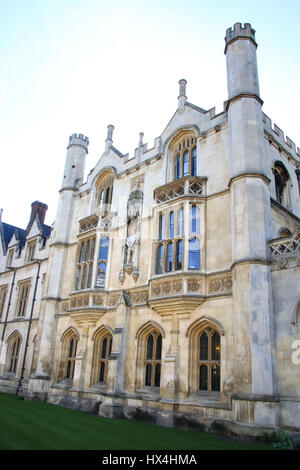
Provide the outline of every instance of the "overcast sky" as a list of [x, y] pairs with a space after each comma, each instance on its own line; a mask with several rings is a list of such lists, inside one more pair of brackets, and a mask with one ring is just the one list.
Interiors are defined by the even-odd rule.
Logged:
[[238, 22], [249, 22], [256, 31], [256, 35], [261, 98], [264, 102], [263, 111], [300, 147], [299, 113], [300, 107], [300, 63], [299, 59], [300, 33], [299, 22], [300, 0], [222, 1], [188, 0], [0, 0], [0, 58], [1, 62], [0, 91], [1, 165], [0, 208], [4, 208], [2, 221], [25, 228], [29, 219], [31, 202], [38, 200], [49, 205], [45, 223], [51, 225], [54, 221], [69, 135], [81, 132], [89, 137], [90, 142], [86, 165], [86, 176], [95, 165], [103, 152], [108, 124], [114, 124], [114, 146], [124, 153], [133, 153], [138, 144], [140, 131], [145, 133], [144, 140], [152, 148], [155, 137], [159, 136], [176, 110], [180, 78], [187, 79], [187, 100], [205, 109], [216, 106], [216, 113], [223, 111], [223, 103], [227, 98], [226, 67], [224, 51], [224, 37], [227, 28]]

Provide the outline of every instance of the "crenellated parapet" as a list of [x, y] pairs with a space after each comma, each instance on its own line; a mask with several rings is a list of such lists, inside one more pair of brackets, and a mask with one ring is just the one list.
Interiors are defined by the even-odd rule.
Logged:
[[257, 48], [257, 44], [255, 40], [255, 31], [251, 26], [251, 24], [247, 23], [245, 23], [243, 27], [241, 23], [235, 23], [233, 27], [234, 28], [228, 28], [226, 31], [225, 43], [226, 43], [225, 49], [225, 53], [226, 53], [226, 49], [229, 44], [238, 39], [250, 39], [254, 44]]
[[[296, 154], [297, 157], [300, 157], [300, 148], [296, 146], [296, 144], [287, 136], [284, 133], [275, 123], [272, 123], [272, 120], [264, 113], [262, 113], [263, 121], [265, 125], [265, 127], [269, 132], [270, 136], [274, 137], [279, 144], [282, 144], [282, 149], [280, 146], [280, 150], [284, 149], [290, 152], [291, 151]], [[284, 147], [287, 146], [287, 148]]]
[[69, 149], [69, 147], [73, 145], [77, 145], [81, 146], [85, 148], [86, 152], [88, 152], [88, 149], [89, 141], [88, 137], [83, 135], [84, 134], [79, 134], [73, 133], [69, 138], [69, 143], [67, 149]]

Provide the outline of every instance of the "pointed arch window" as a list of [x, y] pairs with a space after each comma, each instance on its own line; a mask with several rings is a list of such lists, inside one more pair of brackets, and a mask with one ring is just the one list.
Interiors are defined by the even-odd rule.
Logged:
[[161, 334], [157, 331], [152, 331], [146, 339], [146, 357], [144, 362], [145, 376], [145, 386], [150, 387], [160, 387], [161, 369], [162, 340]]
[[62, 352], [60, 368], [60, 380], [64, 379], [73, 380], [74, 372], [75, 368], [76, 356], [78, 340], [79, 339], [77, 335], [74, 330], [70, 330], [64, 335], [62, 343]]
[[8, 289], [7, 286], [2, 286], [0, 289], [0, 321], [1, 321], [4, 310], [7, 294]]
[[220, 336], [218, 332], [210, 328], [208, 328], [199, 334], [198, 358], [197, 362], [198, 366], [198, 382], [200, 391], [215, 392], [220, 392]]
[[7, 353], [6, 366], [6, 372], [11, 375], [15, 375], [17, 371], [20, 349], [21, 339], [20, 334], [16, 332], [9, 338], [8, 343]]
[[95, 245], [95, 236], [92, 237], [88, 238], [81, 241], [78, 250], [76, 270], [75, 281], [75, 289], [77, 290], [91, 288], [93, 265]]
[[273, 169], [274, 176], [275, 182], [275, 187], [276, 199], [278, 203], [284, 206], [288, 207], [289, 203], [289, 189], [288, 187], [289, 175], [286, 169], [282, 163], [280, 162], [276, 162]]
[[176, 145], [174, 152], [174, 168], [173, 172], [175, 180], [186, 176], [197, 176], [197, 156], [196, 137], [192, 136], [187, 137], [183, 137]]
[[113, 339], [111, 333], [105, 329], [104, 332], [98, 333], [95, 339], [94, 350], [93, 364], [92, 375], [92, 384], [105, 384], [107, 381], [108, 374], [109, 360], [112, 348], [112, 343]]
[[96, 185], [95, 210], [96, 208], [102, 212], [109, 212], [112, 200], [113, 187], [113, 183], [114, 179], [113, 174], [107, 174], [106, 172], [106, 176], [101, 176]]

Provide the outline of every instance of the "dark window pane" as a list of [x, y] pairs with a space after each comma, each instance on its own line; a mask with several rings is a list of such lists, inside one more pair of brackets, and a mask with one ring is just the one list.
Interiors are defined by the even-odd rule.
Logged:
[[220, 391], [220, 367], [217, 365], [213, 365], [211, 371], [211, 390], [214, 391]]
[[192, 176], [196, 176], [197, 172], [197, 152], [196, 147], [194, 147], [192, 153]]
[[161, 359], [162, 343], [162, 337], [160, 334], [157, 338], [156, 347], [156, 360], [160, 360]]
[[155, 366], [155, 370], [154, 385], [155, 387], [159, 387], [160, 385], [160, 364], [158, 364]]
[[212, 336], [212, 354], [211, 359], [214, 360], [220, 360], [220, 337], [218, 333], [216, 331]]
[[208, 360], [208, 337], [206, 333], [205, 332], [201, 334], [200, 339], [200, 360]]
[[69, 349], [69, 357], [73, 357], [74, 340], [73, 338], [72, 338], [70, 342]]
[[106, 358], [107, 342], [107, 338], [104, 338], [102, 343], [102, 347], [101, 358], [105, 359]]
[[181, 240], [177, 242], [176, 249], [176, 270], [182, 269], [182, 240]]
[[147, 364], [146, 366], [146, 370], [145, 385], [147, 386], [151, 386], [151, 380], [152, 370], [152, 366], [151, 364]]
[[148, 359], [152, 359], [153, 357], [153, 337], [151, 334], [148, 338], [147, 343], [147, 354], [146, 358]]
[[99, 382], [104, 382], [105, 376], [105, 363], [103, 362], [101, 362], [100, 367]]
[[173, 243], [169, 243], [167, 246], [167, 252], [166, 267], [166, 271], [168, 272], [172, 271], [172, 267], [173, 253]]
[[72, 361], [69, 360], [67, 364], [67, 367], [66, 378], [74, 378], [72, 377], [71, 376], [71, 369]]
[[105, 199], [105, 204], [109, 204], [110, 201], [109, 198], [110, 200], [109, 195], [110, 190], [109, 186], [106, 190]]
[[208, 389], [208, 370], [206, 365], [201, 365], [200, 368], [199, 387], [200, 390], [207, 391]]

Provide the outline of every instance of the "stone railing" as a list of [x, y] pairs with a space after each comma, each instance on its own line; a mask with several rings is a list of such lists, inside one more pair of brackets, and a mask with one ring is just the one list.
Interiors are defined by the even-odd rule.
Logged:
[[285, 257], [289, 255], [293, 255], [298, 254], [300, 255], [300, 230], [296, 230], [290, 237], [286, 237], [277, 239], [270, 242], [271, 258], [280, 257]]
[[98, 216], [94, 216], [96, 215], [80, 220], [80, 225], [79, 232], [80, 234], [85, 233], [96, 228], [98, 224]]
[[154, 197], [157, 204], [164, 203], [183, 196], [203, 196], [205, 193], [205, 187], [206, 179], [205, 177], [187, 176], [171, 182], [159, 187], [154, 190]]

